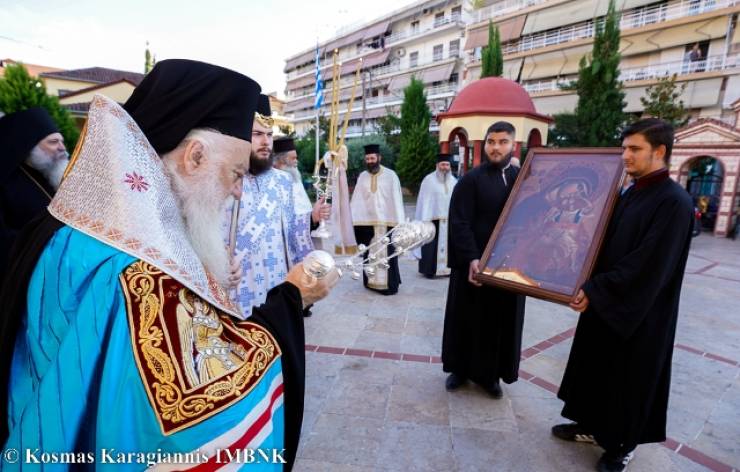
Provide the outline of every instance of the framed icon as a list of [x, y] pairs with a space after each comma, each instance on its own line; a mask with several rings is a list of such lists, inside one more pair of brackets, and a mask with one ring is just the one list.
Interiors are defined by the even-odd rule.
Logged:
[[536, 148], [530, 150], [506, 204], [481, 259], [481, 272], [475, 277], [482, 283], [507, 289], [526, 295], [564, 304], [568, 304], [591, 274], [612, 212], [624, 180], [624, 170], [620, 148]]

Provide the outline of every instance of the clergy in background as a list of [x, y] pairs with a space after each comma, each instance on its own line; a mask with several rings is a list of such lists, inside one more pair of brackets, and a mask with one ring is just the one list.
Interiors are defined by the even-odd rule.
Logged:
[[[363, 244], [367, 246], [381, 239], [386, 232], [405, 220], [401, 188], [399, 179], [394, 171], [381, 165], [382, 158], [378, 144], [367, 144], [364, 148], [367, 170], [362, 172], [359, 177], [352, 196], [350, 204], [355, 236], [358, 244]], [[397, 293], [401, 281], [397, 257], [389, 261], [389, 269], [377, 267], [374, 273], [369, 276], [363, 272], [363, 280], [365, 287], [385, 295], [391, 295]], [[395, 248], [390, 244], [379, 253], [379, 257], [384, 257], [393, 253]]]
[[295, 212], [298, 218], [305, 218], [309, 220], [311, 230], [316, 229], [320, 221], [329, 219], [331, 207], [323, 201], [318, 201], [312, 205], [305, 189], [301, 173], [298, 167], [298, 157], [293, 138], [289, 137], [281, 137], [273, 140], [273, 155], [274, 165], [276, 169], [286, 172], [292, 177]]
[[451, 274], [448, 265], [448, 217], [451, 195], [457, 180], [451, 173], [451, 155], [442, 153], [437, 156], [437, 162], [435, 171], [425, 176], [421, 184], [416, 205], [415, 220], [431, 222], [435, 225], [436, 232], [434, 240], [415, 250], [415, 254], [419, 258], [419, 272], [429, 279], [438, 276], [445, 276]]
[[273, 137], [273, 121], [268, 96], [261, 95], [255, 116], [251, 135], [252, 147], [249, 172], [244, 177], [238, 218], [236, 240], [236, 253], [245, 274], [237, 288], [237, 299], [243, 313], [249, 316], [253, 308], [262, 304], [272, 288], [283, 282], [290, 268], [302, 261], [305, 255], [314, 248], [310, 235], [310, 219], [304, 209], [296, 209], [294, 194], [294, 179], [289, 173], [274, 168], [272, 159]]
[[[276, 169], [281, 170], [287, 173], [292, 177], [293, 187], [293, 196], [296, 218], [308, 221], [308, 225], [304, 222], [296, 226], [302, 228], [310, 227], [311, 230], [316, 229], [321, 221], [329, 218], [331, 207], [322, 200], [318, 201], [312, 205], [304, 187], [301, 174], [298, 168], [298, 158], [293, 138], [287, 137], [282, 137], [274, 140], [273, 145], [273, 155], [274, 165]], [[307, 307], [304, 311], [304, 317], [312, 316], [311, 307]]]
[[[288, 464], [263, 464], [265, 469], [289, 469], [295, 457], [302, 422], [305, 360], [302, 307], [326, 295], [330, 278], [306, 285], [301, 264], [288, 273], [287, 281], [271, 291], [265, 303], [246, 320], [226, 294], [239, 275], [222, 239], [223, 206], [241, 193], [241, 177], [248, 170], [252, 124], [259, 91], [258, 84], [242, 74], [205, 63], [174, 59], [159, 62], [135, 90], [124, 106], [97, 94], [90, 105], [86, 132], [46, 216], [28, 225], [12, 261], [15, 277], [7, 279], [0, 296], [8, 316], [0, 319], [0, 441], [3, 449], [75, 453], [86, 462], [71, 469], [96, 468], [102, 450], [137, 453], [186, 454], [205, 467], [216, 468], [216, 451], [225, 462], [247, 447], [279, 452]], [[139, 470], [155, 464], [146, 461], [122, 466]], [[92, 465], [86, 454], [98, 454]]]
[[627, 173], [634, 183], [622, 193], [616, 205], [592, 276], [582, 287], [571, 307], [581, 313], [558, 397], [565, 402], [562, 415], [576, 423], [556, 425], [551, 429], [555, 436], [565, 440], [597, 442], [605, 451], [596, 466], [599, 471], [623, 471], [631, 459], [638, 444], [665, 441], [672, 358], [682, 281], [689, 251], [693, 221], [693, 205], [689, 194], [669, 177], [668, 165], [674, 140], [672, 125], [654, 117], [632, 123], [622, 132], [623, 159]]
[[0, 170], [0, 282], [5, 274], [8, 254], [20, 230], [30, 221], [43, 212], [50, 202], [61, 181], [68, 159], [63, 137], [48, 112], [44, 108], [36, 107], [2, 116], [0, 120], [0, 143], [2, 143]]
[[510, 384], [518, 379], [518, 374], [524, 313], [524, 297], [501, 289], [481, 285], [474, 277], [482, 267], [480, 259], [512, 189], [519, 170], [510, 163], [515, 141], [515, 129], [509, 122], [499, 121], [488, 127], [484, 144], [486, 160], [460, 179], [452, 194], [449, 216], [449, 265], [451, 272], [444, 323], [442, 357], [444, 371], [450, 373], [446, 381], [446, 388], [451, 392], [470, 380], [487, 390], [494, 399], [503, 396], [499, 380]]

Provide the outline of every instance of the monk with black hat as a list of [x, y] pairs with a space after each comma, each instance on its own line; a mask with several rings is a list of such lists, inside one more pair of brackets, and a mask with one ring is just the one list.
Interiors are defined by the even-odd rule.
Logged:
[[50, 202], [60, 182], [68, 161], [68, 156], [64, 143], [64, 139], [54, 121], [44, 108], [36, 107], [3, 116], [0, 120], [0, 142], [2, 142], [2, 166], [0, 166], [0, 281], [5, 273], [7, 256], [18, 233], [27, 223], [41, 213]]
[[418, 271], [429, 279], [438, 276], [445, 276], [450, 274], [450, 270], [447, 265], [448, 261], [448, 239], [449, 221], [448, 221], [450, 201], [457, 179], [451, 175], [451, 167], [452, 155], [445, 153], [440, 153], [437, 157], [436, 168], [422, 180], [417, 198], [415, 216], [416, 220], [434, 223], [436, 231], [434, 240], [415, 250], [414, 254], [419, 260]]
[[130, 456], [118, 454], [157, 451], [156, 457], [146, 456], [137, 468], [167, 463], [179, 470], [197, 465], [216, 467], [239, 459], [247, 448], [267, 452], [271, 461], [290, 469], [295, 458], [303, 412], [304, 346], [302, 307], [324, 297], [337, 277], [334, 273], [321, 280], [307, 281], [301, 265], [294, 268], [247, 320], [227, 294], [240, 278], [222, 239], [223, 206], [241, 195], [241, 179], [248, 170], [252, 127], [260, 86], [242, 73], [187, 59], [159, 62], [140, 84], [124, 107], [99, 94], [91, 102], [86, 134], [50, 207], [47, 217], [28, 226], [12, 262], [16, 278], [6, 280], [0, 298], [7, 312], [0, 342], [0, 376], [2, 413], [0, 439], [4, 449], [79, 452], [76, 464], [94, 462], [98, 451], [107, 450], [112, 460], [131, 465]]

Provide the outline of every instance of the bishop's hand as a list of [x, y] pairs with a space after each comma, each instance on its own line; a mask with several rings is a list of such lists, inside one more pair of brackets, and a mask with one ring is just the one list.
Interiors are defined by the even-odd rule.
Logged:
[[338, 282], [340, 276], [338, 270], [334, 268], [324, 276], [320, 278], [308, 276], [303, 268], [303, 264], [299, 263], [292, 267], [285, 280], [298, 288], [301, 294], [304, 308], [313, 304], [326, 297], [330, 291]]

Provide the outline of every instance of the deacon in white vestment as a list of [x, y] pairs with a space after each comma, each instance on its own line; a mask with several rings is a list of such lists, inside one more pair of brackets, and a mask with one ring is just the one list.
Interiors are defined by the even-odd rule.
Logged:
[[419, 259], [419, 272], [429, 279], [435, 276], [446, 276], [450, 274], [450, 270], [447, 266], [448, 215], [451, 195], [457, 180], [451, 173], [451, 154], [439, 154], [435, 171], [427, 175], [422, 181], [417, 199], [415, 219], [420, 221], [431, 222], [435, 225], [436, 232], [435, 239], [414, 251], [415, 256]]
[[272, 121], [268, 97], [261, 95], [252, 130], [252, 150], [249, 173], [244, 176], [236, 238], [236, 259], [241, 261], [243, 276], [237, 290], [237, 300], [244, 315], [249, 317], [253, 308], [264, 304], [269, 290], [283, 282], [290, 268], [302, 261], [306, 254], [313, 250], [309, 226], [310, 202], [308, 213], [304, 208], [305, 202], [296, 206], [293, 178], [288, 173], [272, 167]]
[[[381, 157], [378, 144], [367, 144], [365, 148], [365, 162], [368, 169], [360, 174], [350, 203], [355, 235], [358, 244], [363, 244], [367, 246], [383, 237], [386, 232], [405, 220], [400, 182], [395, 172], [381, 165]], [[397, 257], [389, 261], [390, 268], [386, 269], [378, 267], [372, 276], [363, 273], [364, 286], [385, 295], [391, 295], [397, 293], [401, 281]], [[390, 243], [379, 256], [393, 253], [394, 247]]]

